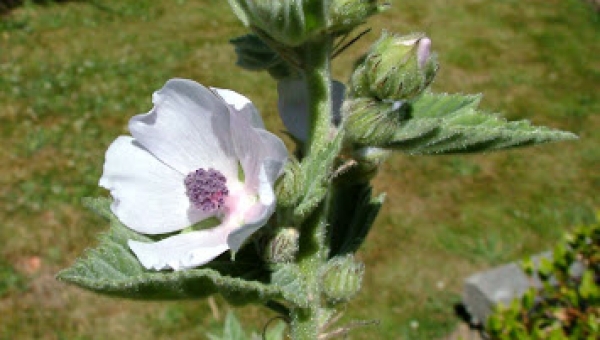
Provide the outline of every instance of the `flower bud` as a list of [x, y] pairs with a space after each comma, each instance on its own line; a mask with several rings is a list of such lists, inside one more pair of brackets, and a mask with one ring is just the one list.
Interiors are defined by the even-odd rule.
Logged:
[[360, 175], [363, 179], [365, 181], [371, 180], [376, 175], [379, 168], [382, 163], [388, 158], [391, 153], [389, 150], [375, 147], [364, 147], [354, 151], [352, 154], [353, 158], [357, 161], [356, 173]]
[[402, 123], [410, 118], [411, 114], [411, 105], [405, 101], [381, 101], [376, 99], [364, 98], [356, 98], [346, 101], [343, 106], [344, 122], [344, 126], [346, 137], [351, 142], [356, 145], [363, 146], [384, 146], [391, 140]]
[[324, 31], [326, 27], [325, 16], [325, 2], [314, 0], [229, 0], [229, 4], [233, 8], [234, 12], [243, 23], [254, 30], [261, 35], [277, 43], [290, 47], [297, 47], [316, 35]]
[[364, 266], [362, 263], [355, 261], [353, 255], [333, 257], [325, 266], [322, 277], [322, 282], [323, 292], [325, 296], [330, 303], [334, 303], [347, 302], [358, 293], [361, 287], [364, 270]]
[[299, 232], [294, 228], [283, 228], [277, 231], [274, 237], [270, 239], [264, 251], [264, 259], [269, 263], [288, 263], [294, 260], [299, 248], [298, 242], [299, 238]]
[[340, 34], [348, 32], [362, 24], [371, 16], [384, 10], [389, 6], [378, 4], [378, 0], [333, 0], [329, 8], [329, 18], [328, 31]]
[[401, 37], [384, 32], [382, 36], [373, 46], [363, 62], [358, 66], [353, 75], [351, 88], [355, 97], [373, 97], [383, 100], [409, 100], [419, 95], [433, 80], [438, 69], [438, 66], [435, 55], [431, 53], [431, 40], [422, 33], [417, 33]]

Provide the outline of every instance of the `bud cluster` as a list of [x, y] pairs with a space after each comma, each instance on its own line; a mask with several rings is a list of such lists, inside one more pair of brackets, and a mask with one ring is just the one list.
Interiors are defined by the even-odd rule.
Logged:
[[417, 99], [432, 82], [438, 69], [435, 54], [431, 54], [431, 40], [422, 33], [417, 33], [405, 36], [399, 36], [384, 32], [381, 37], [373, 46], [363, 61], [359, 64], [351, 78], [350, 91], [350, 97], [344, 105], [343, 114], [345, 118], [345, 127], [348, 138], [354, 145], [361, 147], [385, 147], [391, 141], [401, 125], [412, 117], [412, 102]]
[[300, 46], [310, 40], [316, 40], [322, 37], [331, 36], [335, 37], [349, 32], [356, 27], [364, 23], [369, 17], [386, 9], [387, 5], [378, 4], [378, 0], [334, 0], [330, 1], [314, 0], [228, 0], [238, 18], [247, 26], [251, 28], [263, 38], [275, 45], [280, 45], [284, 48], [292, 48]]

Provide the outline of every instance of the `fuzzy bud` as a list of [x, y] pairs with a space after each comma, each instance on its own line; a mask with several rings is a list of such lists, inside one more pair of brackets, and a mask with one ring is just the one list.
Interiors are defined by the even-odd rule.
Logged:
[[287, 263], [292, 262], [295, 258], [299, 248], [298, 239], [299, 241], [299, 232], [294, 228], [283, 228], [277, 231], [273, 238], [270, 239], [264, 251], [264, 259], [269, 263]]
[[408, 102], [402, 101], [380, 101], [376, 99], [368, 98], [355, 98], [345, 102], [342, 110], [344, 117], [344, 127], [346, 136], [353, 144], [361, 146], [384, 146], [391, 140], [402, 123], [411, 118], [411, 106]]
[[364, 265], [354, 259], [353, 255], [346, 255], [332, 258], [325, 266], [322, 277], [322, 285], [325, 296], [330, 303], [340, 303], [348, 301], [357, 294], [361, 287], [364, 270]]
[[378, 0], [333, 0], [329, 8], [329, 17], [328, 30], [337, 34], [342, 34], [350, 31], [356, 27], [362, 24], [371, 16], [387, 9], [387, 5], [378, 4]]
[[351, 79], [352, 96], [357, 97], [368, 97], [391, 101], [410, 100], [418, 96], [433, 80], [438, 69], [435, 53], [431, 54], [431, 40], [422, 33], [417, 33], [401, 37], [384, 32], [381, 37], [373, 46], [363, 62], [356, 69]]
[[229, 0], [229, 3], [238, 17], [246, 26], [250, 27], [262, 37], [267, 38], [279, 44], [289, 47], [294, 47], [299, 46], [308, 40], [325, 31], [326, 26], [325, 9], [325, 2], [316, 0]]

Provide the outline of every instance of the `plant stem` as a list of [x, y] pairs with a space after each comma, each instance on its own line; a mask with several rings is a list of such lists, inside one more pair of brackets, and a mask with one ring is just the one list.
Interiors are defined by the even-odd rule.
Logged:
[[324, 147], [331, 136], [330, 129], [331, 131], [332, 112], [330, 62], [331, 41], [324, 39], [323, 40], [308, 44], [305, 49], [305, 54], [303, 59], [305, 63], [305, 77], [309, 101], [308, 106], [310, 121], [310, 128], [309, 139], [307, 145], [307, 153]]
[[[292, 309], [291, 333], [293, 340], [316, 340], [319, 334], [323, 317], [321, 314], [326, 312], [322, 305], [321, 296], [322, 295], [319, 278], [321, 270], [327, 259], [328, 249], [326, 242], [326, 230], [329, 205], [329, 197], [326, 197], [309, 219], [303, 225], [299, 242], [298, 264], [308, 299], [306, 307]], [[332, 104], [330, 64], [331, 41], [327, 38], [306, 45], [304, 58], [306, 86], [308, 90], [310, 121], [310, 132], [306, 152], [309, 154], [317, 151], [326, 146], [331, 139]], [[323, 164], [323, 168], [328, 168], [329, 164]]]

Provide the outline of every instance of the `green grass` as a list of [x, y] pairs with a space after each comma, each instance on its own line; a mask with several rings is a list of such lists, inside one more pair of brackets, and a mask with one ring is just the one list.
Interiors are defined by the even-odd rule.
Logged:
[[[281, 134], [282, 126], [277, 116], [275, 83], [266, 75], [242, 71], [234, 66], [235, 55], [227, 40], [245, 31], [222, 0], [186, 1], [103, 1], [22, 6], [0, 20], [0, 123], [2, 147], [0, 151], [0, 238], [3, 242], [0, 253], [0, 339], [149, 339], [199, 339], [204, 331], [219, 331], [226, 307], [219, 298], [221, 321], [214, 318], [207, 302], [136, 302], [97, 296], [55, 281], [53, 275], [94, 244], [96, 235], [107, 228], [106, 223], [81, 207], [81, 197], [107, 194], [97, 187], [105, 150], [115, 137], [126, 132], [126, 123], [131, 116], [151, 108], [151, 93], [173, 77], [191, 78], [208, 85], [233, 89], [250, 97], [261, 110], [269, 128]], [[594, 210], [600, 208], [600, 136], [600, 17], [581, 0], [519, 1], [426, 1], [395, 1], [393, 9], [371, 21], [375, 33], [383, 27], [395, 32], [426, 31], [432, 38], [442, 66], [433, 89], [440, 92], [485, 93], [483, 108], [501, 112], [513, 119], [523, 119], [578, 133], [582, 140], [484, 155], [431, 157], [392, 156], [376, 179], [376, 189], [388, 192], [386, 204], [360, 255], [367, 267], [364, 289], [349, 307], [345, 319], [381, 320], [379, 326], [369, 326], [354, 332], [352, 339], [433, 339], [447, 333], [458, 323], [451, 306], [459, 301], [463, 279], [476, 271], [549, 248], [566, 228], [590, 219]], [[378, 35], [372, 32], [335, 61], [334, 72], [341, 80], [347, 79], [350, 65]], [[273, 315], [260, 308], [244, 307], [236, 313], [250, 328], [259, 329]], [[29, 258], [40, 256], [41, 267], [33, 271], [26, 265]]]

